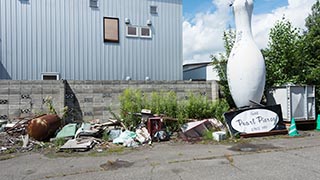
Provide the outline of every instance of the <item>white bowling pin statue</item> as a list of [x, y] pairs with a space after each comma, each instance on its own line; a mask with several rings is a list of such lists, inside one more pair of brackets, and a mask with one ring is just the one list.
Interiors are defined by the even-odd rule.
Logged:
[[264, 89], [266, 72], [265, 67], [265, 62], [261, 52], [257, 46], [253, 38], [251, 28], [251, 19], [253, 8], [253, 0], [235, 0], [233, 4], [233, 11], [235, 19], [236, 29], [236, 40], [228, 60], [227, 69], [228, 82], [230, 89], [231, 94], [235, 103], [238, 108], [253, 105], [250, 101], [259, 102], [261, 101]]

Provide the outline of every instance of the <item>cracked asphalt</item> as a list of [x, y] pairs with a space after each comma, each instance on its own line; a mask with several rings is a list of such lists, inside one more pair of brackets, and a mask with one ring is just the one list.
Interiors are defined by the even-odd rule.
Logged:
[[233, 180], [242, 179], [250, 180], [279, 179], [283, 180], [286, 179], [320, 179], [320, 132], [312, 131], [304, 132], [302, 137], [291, 138], [287, 137], [257, 138], [252, 139], [248, 142], [233, 144], [200, 144], [178, 143], [167, 142], [165, 143], [156, 143], [151, 147], [148, 146], [122, 154], [111, 154], [99, 157], [90, 157], [86, 155], [79, 157], [57, 158], [49, 158], [37, 153], [33, 153], [27, 154], [11, 159], [0, 161], [0, 180], [51, 180], [55, 179], [60, 180], [99, 180], [103, 179], [114, 180], [159, 180], [168, 179], [172, 180], [219, 179]]

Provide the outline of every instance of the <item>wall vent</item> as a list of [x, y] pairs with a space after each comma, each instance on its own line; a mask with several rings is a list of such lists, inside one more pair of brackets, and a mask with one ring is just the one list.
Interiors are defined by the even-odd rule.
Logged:
[[89, 6], [92, 8], [98, 8], [98, 0], [89, 0]]
[[158, 14], [157, 10], [157, 6], [150, 6], [150, 13], [153, 14]]
[[44, 72], [46, 73], [42, 73], [41, 76], [41, 80], [60, 80], [60, 76], [59, 73], [55, 72]]

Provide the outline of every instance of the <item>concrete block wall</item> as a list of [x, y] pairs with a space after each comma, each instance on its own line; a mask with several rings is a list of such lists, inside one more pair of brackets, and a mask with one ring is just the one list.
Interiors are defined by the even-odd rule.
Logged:
[[109, 106], [113, 112], [118, 113], [120, 112], [120, 106], [119, 97], [126, 88], [138, 89], [146, 93], [150, 93], [154, 91], [176, 91], [178, 98], [185, 98], [190, 92], [199, 93], [206, 96], [211, 99], [218, 99], [218, 84], [214, 81], [201, 82], [183, 81], [12, 81], [0, 80], [0, 119], [10, 119], [23, 116], [27, 116], [30, 113], [43, 113], [47, 112], [47, 107], [44, 103], [44, 99], [50, 95], [53, 99], [53, 104], [56, 110], [60, 112], [64, 106], [68, 106], [69, 110], [68, 115], [68, 121], [86, 121], [94, 119], [107, 120], [112, 117], [108, 109]]
[[66, 84], [66, 104], [69, 108], [72, 115], [74, 121], [82, 119], [85, 121], [93, 119], [97, 119], [106, 120], [112, 117], [107, 108], [110, 107], [113, 112], [119, 113], [120, 107], [119, 97], [124, 90], [128, 88], [138, 89], [146, 93], [150, 93], [154, 91], [176, 91], [178, 98], [185, 98], [191, 92], [196, 93], [200, 93], [206, 96], [211, 99], [218, 99], [218, 84], [214, 81], [203, 82], [181, 81], [68, 81]]
[[44, 99], [50, 95], [53, 99], [54, 106], [59, 112], [64, 106], [65, 85], [63, 81], [18, 81], [0, 80], [0, 119], [12, 119], [27, 116], [31, 113], [36, 114], [43, 113], [47, 113], [47, 107], [44, 103]]

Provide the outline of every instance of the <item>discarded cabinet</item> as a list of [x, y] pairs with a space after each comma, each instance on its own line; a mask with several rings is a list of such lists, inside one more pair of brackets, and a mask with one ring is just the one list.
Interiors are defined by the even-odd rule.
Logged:
[[163, 124], [162, 119], [161, 117], [152, 117], [154, 118], [149, 118], [147, 122], [147, 128], [149, 133], [151, 137], [155, 137], [154, 136], [156, 132], [161, 130], [163, 128]]
[[311, 120], [312, 121], [316, 120], [315, 103], [315, 86], [284, 86], [280, 87], [276, 87], [269, 90], [267, 97], [268, 105], [272, 105], [281, 104], [281, 108], [283, 116], [283, 120], [289, 122], [290, 122], [293, 117], [297, 121], [307, 121]]

